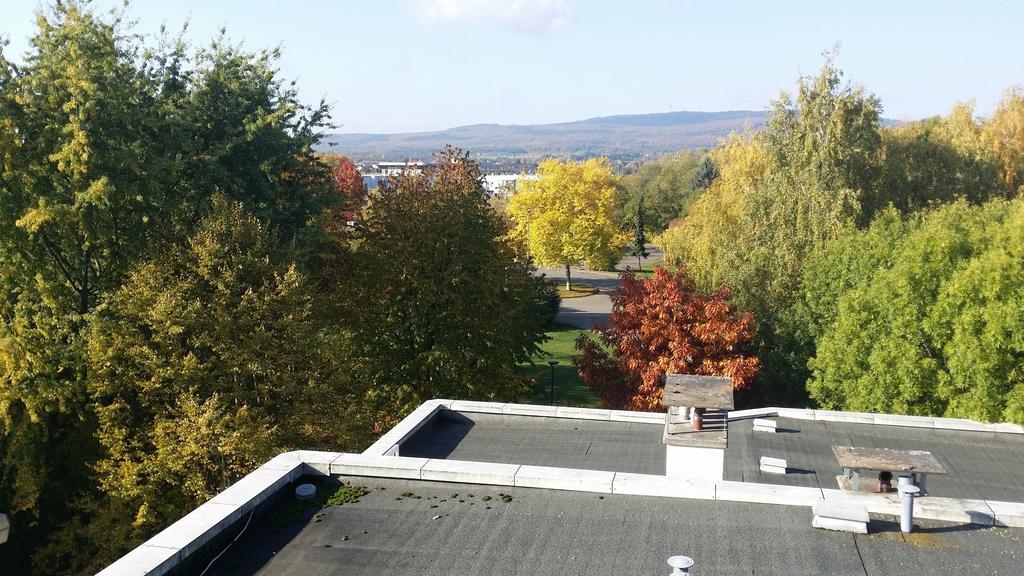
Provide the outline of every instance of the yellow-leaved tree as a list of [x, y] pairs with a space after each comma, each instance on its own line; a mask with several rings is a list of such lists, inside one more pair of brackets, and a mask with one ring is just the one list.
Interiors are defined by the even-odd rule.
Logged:
[[770, 163], [770, 156], [761, 142], [754, 139], [752, 135], [733, 134], [710, 154], [720, 174], [707, 190], [696, 199], [685, 216], [653, 241], [665, 250], [665, 261], [678, 265], [684, 265], [702, 291], [714, 290], [728, 280], [729, 265], [723, 255], [731, 249], [729, 245], [742, 235], [742, 219], [745, 212], [745, 196], [764, 178]]
[[513, 225], [509, 235], [515, 242], [524, 247], [537, 264], [544, 266], [564, 266], [566, 273], [566, 289], [571, 290], [570, 267], [580, 262], [593, 269], [605, 269], [620, 253], [628, 238], [618, 228], [615, 217], [618, 178], [614, 175], [607, 158], [600, 158], [577, 162], [548, 159], [540, 164], [537, 171], [538, 180], [521, 180], [519, 190], [508, 201], [506, 211]]
[[1024, 88], [1018, 86], [1008, 89], [992, 116], [985, 122], [981, 132], [981, 139], [995, 155], [1000, 169], [1000, 177], [1009, 192], [1024, 196]]

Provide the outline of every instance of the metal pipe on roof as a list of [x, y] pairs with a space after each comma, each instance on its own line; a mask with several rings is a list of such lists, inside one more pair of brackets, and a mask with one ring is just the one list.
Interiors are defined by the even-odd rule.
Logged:
[[906, 533], [912, 532], [913, 526], [913, 518], [914, 498], [919, 493], [920, 489], [912, 484], [901, 482], [898, 487], [901, 500], [901, 509], [900, 526], [901, 532]]
[[679, 555], [668, 558], [667, 562], [673, 569], [671, 574], [689, 574], [689, 569], [694, 565], [694, 561], [690, 557]]

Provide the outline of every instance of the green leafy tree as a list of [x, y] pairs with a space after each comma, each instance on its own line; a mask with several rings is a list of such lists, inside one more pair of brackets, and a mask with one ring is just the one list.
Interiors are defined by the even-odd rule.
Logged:
[[711, 154], [720, 174], [697, 200], [679, 226], [668, 230], [661, 240], [669, 257], [688, 268], [700, 289], [708, 290], [723, 284], [733, 287], [736, 306], [753, 311], [761, 322], [759, 352], [763, 365], [761, 378], [766, 397], [778, 403], [803, 402], [806, 357], [786, 319], [796, 299], [806, 257], [844, 229], [861, 221], [861, 201], [878, 187], [882, 159], [878, 99], [861, 88], [842, 83], [840, 72], [829, 54], [817, 76], [800, 79], [796, 95], [781, 94], [763, 131], [747, 138], [734, 138]]
[[[124, 284], [96, 311], [89, 346], [91, 374], [89, 388], [98, 418], [98, 434], [106, 453], [98, 465], [104, 491], [134, 506], [134, 525], [152, 528], [173, 519], [288, 446], [304, 445], [303, 404], [316, 404], [321, 411], [345, 404], [340, 365], [333, 359], [335, 339], [323, 324], [308, 281], [286, 260], [273, 233], [239, 204], [217, 199], [212, 212], [186, 244], [158, 258], [140, 263]], [[335, 429], [343, 431], [345, 418], [339, 418]]]
[[[101, 510], [92, 467], [103, 448], [96, 440], [97, 415], [87, 387], [93, 374], [88, 359], [95, 309], [119, 288], [139, 263], [173, 251], [212, 209], [211, 195], [218, 190], [260, 216], [283, 243], [293, 246], [301, 267], [320, 244], [317, 219], [335, 199], [326, 168], [312, 154], [318, 130], [326, 124], [326, 106], [310, 108], [300, 105], [293, 89], [280, 81], [274, 68], [275, 52], [246, 53], [222, 40], [194, 53], [179, 39], [165, 38], [150, 49], [117, 16], [99, 17], [84, 2], [66, 1], [40, 12], [24, 63], [15, 67], [0, 53], [0, 508], [12, 513], [18, 542], [9, 556], [15, 571], [28, 571], [28, 557], [43, 539], [61, 540], [56, 529], [74, 524], [75, 502], [89, 500]], [[66, 573], [72, 567], [43, 562], [43, 572]], [[66, 558], [67, 554], [56, 549], [48, 558]]]
[[536, 353], [544, 335], [547, 316], [542, 299], [545, 280], [532, 275], [527, 263], [518, 259], [503, 238], [508, 231], [489, 204], [478, 166], [461, 151], [449, 148], [437, 155], [433, 166], [421, 174], [407, 173], [374, 192], [360, 222], [349, 230], [347, 240], [353, 247], [353, 272], [347, 296], [356, 357], [352, 370], [367, 387], [367, 395], [386, 423], [400, 417], [424, 400], [437, 397], [476, 399], [510, 399], [527, 390], [530, 383], [516, 372], [516, 365]]
[[701, 190], [693, 186], [693, 182], [699, 169], [699, 154], [692, 152], [680, 152], [664, 156], [641, 165], [637, 172], [623, 178], [621, 182], [622, 218], [625, 227], [632, 227], [636, 206], [642, 199], [645, 205], [648, 227], [655, 232], [660, 232], [666, 229], [673, 220], [680, 217]]
[[[835, 241], [850, 246], [860, 243], [876, 254], [877, 268], [862, 279], [822, 284], [826, 293], [843, 284], [850, 286], [839, 297], [833, 320], [822, 329], [810, 367], [814, 373], [807, 386], [813, 398], [826, 408], [931, 415], [1024, 422], [1024, 373], [1021, 369], [1024, 345], [1019, 328], [1024, 320], [1024, 202], [997, 201], [973, 208], [962, 201], [938, 209], [905, 226], [904, 231], [892, 220]], [[841, 263], [818, 258], [808, 275], [812, 278], [836, 277]]]

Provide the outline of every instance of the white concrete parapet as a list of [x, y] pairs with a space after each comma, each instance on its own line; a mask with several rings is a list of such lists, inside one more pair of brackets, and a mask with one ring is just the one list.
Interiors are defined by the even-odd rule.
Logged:
[[440, 411], [449, 407], [453, 401], [449, 400], [430, 400], [423, 403], [362, 453], [367, 454], [383, 455], [393, 451], [394, 447], [400, 444], [411, 436]]
[[504, 404], [502, 413], [509, 415], [532, 416], [537, 416], [556, 417], [557, 406], [542, 405], [514, 404]]
[[516, 471], [513, 484], [517, 487], [524, 487], [587, 492], [612, 493], [613, 483], [616, 473], [612, 472], [523, 465]]
[[559, 406], [556, 410], [555, 416], [559, 418], [576, 419], [608, 421], [611, 419], [611, 410], [601, 409], [595, 409]]
[[343, 454], [332, 462], [330, 468], [330, 474], [394, 478], [421, 479], [420, 471], [429, 460], [424, 458], [381, 456], [366, 454]]
[[721, 481], [717, 483], [716, 499], [721, 500], [756, 503], [805, 506], [810, 507], [817, 501], [823, 498], [821, 490], [817, 488], [764, 484], [729, 481]]
[[420, 476], [422, 480], [510, 486], [514, 486], [516, 473], [521, 465], [437, 459], [430, 459], [420, 470]]
[[716, 499], [716, 482], [710, 481], [670, 478], [665, 476], [629, 473], [616, 473], [613, 484], [613, 493], [618, 494], [667, 497], [692, 499], [711, 500]]
[[238, 520], [283, 487], [306, 472], [306, 466], [302, 461], [292, 457], [295, 453], [285, 453], [249, 474], [98, 573], [101, 576], [160, 576], [167, 573], [183, 560], [207, 543], [225, 528]]
[[502, 414], [504, 411], [505, 403], [455, 400], [450, 405], [451, 410], [463, 412], [479, 413]]
[[985, 502], [994, 515], [994, 525], [1006, 527], [1017, 527], [1024, 528], [1024, 503], [1013, 502], [993, 501], [989, 500]]
[[1024, 434], [1024, 426], [1011, 423], [986, 423], [963, 419], [938, 417], [820, 410], [769, 407], [728, 412], [729, 421], [753, 418], [780, 417], [802, 420], [811, 420], [908, 427], [964, 431], [1018, 434]]

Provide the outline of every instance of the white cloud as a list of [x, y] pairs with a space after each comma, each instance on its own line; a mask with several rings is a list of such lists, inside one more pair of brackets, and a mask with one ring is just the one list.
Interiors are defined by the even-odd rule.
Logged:
[[572, 8], [566, 0], [419, 0], [420, 15], [429, 23], [465, 22], [479, 24], [497, 24], [532, 33], [546, 33], [555, 32], [566, 26], [572, 16]]

